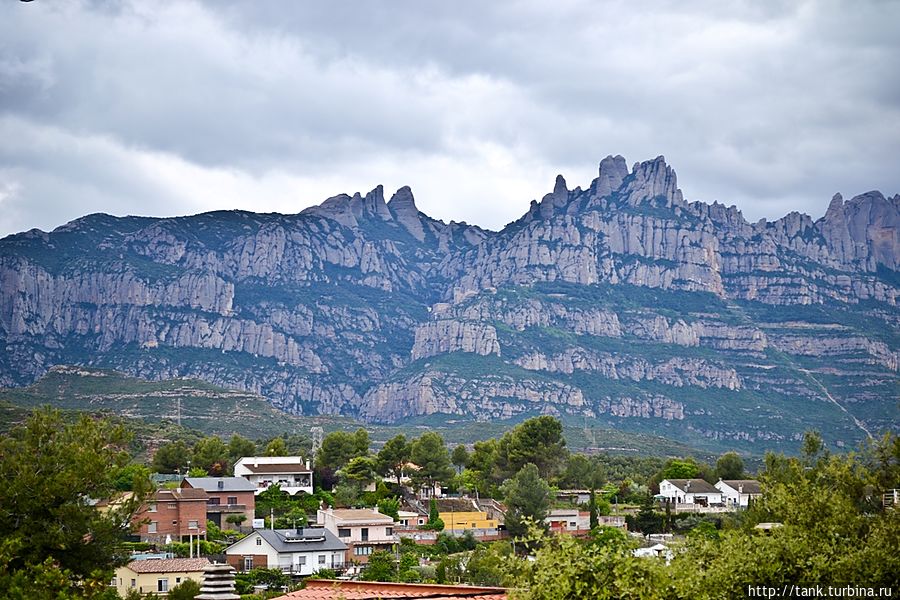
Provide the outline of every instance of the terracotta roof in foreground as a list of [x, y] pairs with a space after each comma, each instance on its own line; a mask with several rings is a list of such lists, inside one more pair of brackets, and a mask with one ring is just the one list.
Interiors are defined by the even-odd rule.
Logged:
[[316, 580], [309, 579], [306, 583], [305, 589], [297, 591], [273, 599], [275, 600], [385, 600], [421, 599], [442, 600], [465, 599], [482, 600], [507, 600], [507, 590], [503, 588], [449, 585], [392, 583], [353, 581]]

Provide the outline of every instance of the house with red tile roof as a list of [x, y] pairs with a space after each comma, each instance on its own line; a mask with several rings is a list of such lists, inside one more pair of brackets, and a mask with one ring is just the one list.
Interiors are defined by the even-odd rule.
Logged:
[[211, 563], [205, 558], [174, 558], [172, 559], [157, 559], [135, 560], [116, 570], [113, 584], [122, 598], [131, 590], [135, 590], [142, 595], [153, 593], [159, 595], [166, 595], [170, 589], [190, 578], [200, 584], [204, 568]]

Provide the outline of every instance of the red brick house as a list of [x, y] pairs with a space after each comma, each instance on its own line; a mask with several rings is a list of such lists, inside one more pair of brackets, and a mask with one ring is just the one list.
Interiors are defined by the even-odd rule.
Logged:
[[172, 542], [187, 541], [191, 538], [206, 537], [207, 498], [206, 490], [189, 488], [160, 489], [155, 493], [153, 501], [149, 503], [135, 516], [134, 522], [139, 524], [137, 533], [142, 541], [162, 544]]
[[213, 522], [221, 528], [236, 530], [236, 526], [227, 521], [228, 517], [234, 515], [241, 515], [245, 517], [244, 525], [249, 527], [255, 515], [255, 493], [258, 487], [243, 477], [187, 477], [181, 483], [181, 489], [191, 488], [204, 490], [207, 494], [206, 519]]

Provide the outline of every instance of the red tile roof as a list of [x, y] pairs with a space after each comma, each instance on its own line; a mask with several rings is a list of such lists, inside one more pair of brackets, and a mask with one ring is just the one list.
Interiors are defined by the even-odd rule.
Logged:
[[150, 559], [133, 561], [126, 566], [136, 573], [156, 573], [179, 572], [197, 572], [201, 571], [211, 563], [205, 558], [177, 558], [173, 559]]
[[275, 598], [274, 600], [391, 600], [417, 599], [444, 600], [464, 599], [481, 600], [507, 600], [507, 590], [502, 588], [449, 585], [393, 583], [350, 581], [316, 580], [307, 580], [305, 589], [297, 591]]

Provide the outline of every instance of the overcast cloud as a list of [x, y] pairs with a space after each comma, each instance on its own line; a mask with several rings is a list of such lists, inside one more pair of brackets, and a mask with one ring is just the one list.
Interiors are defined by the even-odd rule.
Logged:
[[834, 191], [849, 197], [875, 188], [891, 195], [900, 191], [900, 1], [737, 2], [705, 1], [605, 2], [570, 0], [490, 2], [111, 2], [36, 2], [0, 4], [0, 235], [36, 227], [47, 230], [89, 212], [167, 216], [230, 208], [294, 213], [338, 193], [366, 192], [381, 182], [388, 191], [410, 184], [422, 211], [442, 220], [463, 220], [496, 230], [526, 212], [529, 201], [551, 191], [554, 175], [562, 172], [571, 187], [588, 185], [604, 155], [621, 153], [631, 162], [667, 155], [687, 199], [738, 204], [748, 219], [777, 218], [793, 209], [820, 217]]

